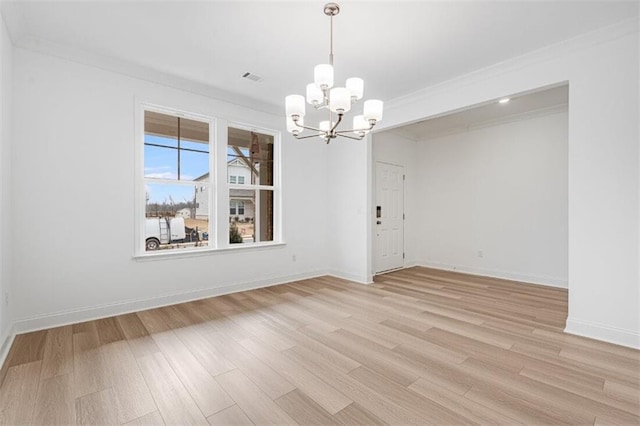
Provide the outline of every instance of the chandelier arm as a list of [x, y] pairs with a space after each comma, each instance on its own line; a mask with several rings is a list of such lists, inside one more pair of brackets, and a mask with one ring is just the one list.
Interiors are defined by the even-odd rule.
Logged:
[[300, 125], [296, 123], [295, 124], [296, 126], [301, 128], [304, 129], [312, 131], [324, 133], [325, 131], [318, 128], [315, 128], [304, 125]]
[[368, 129], [354, 129], [337, 131], [334, 133], [339, 134], [355, 132], [367, 132], [372, 130], [375, 125], [375, 122], [373, 125], [372, 123]]
[[309, 138], [318, 137], [319, 135], [320, 134], [315, 134], [303, 136], [299, 136], [294, 134], [294, 137], [296, 137], [296, 139], [305, 139]]
[[327, 132], [331, 134], [334, 133], [338, 133], [334, 131], [341, 122], [343, 118], [344, 113], [338, 113], [338, 118], [336, 122], [332, 128]]
[[359, 141], [363, 139], [364, 135], [360, 137], [357, 137], [344, 134], [340, 133], [336, 135], [342, 137], [344, 137], [350, 139], [357, 140]]

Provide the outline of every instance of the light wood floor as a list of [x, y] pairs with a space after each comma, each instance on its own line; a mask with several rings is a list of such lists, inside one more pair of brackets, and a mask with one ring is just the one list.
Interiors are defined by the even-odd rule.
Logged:
[[363, 286], [329, 276], [17, 336], [3, 369], [5, 378], [0, 389], [0, 422], [4, 424], [319, 424], [593, 424], [639, 425], [639, 351], [562, 333], [568, 298], [563, 290], [420, 268], [414, 268], [377, 277], [375, 285]]

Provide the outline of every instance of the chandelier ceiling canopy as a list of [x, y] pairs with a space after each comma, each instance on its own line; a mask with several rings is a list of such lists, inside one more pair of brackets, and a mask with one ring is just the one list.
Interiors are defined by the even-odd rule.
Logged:
[[[324, 6], [324, 12], [330, 19], [330, 47], [328, 63], [316, 65], [314, 69], [314, 81], [306, 86], [306, 97], [297, 94], [289, 95], [285, 99], [287, 130], [299, 139], [319, 137], [328, 143], [338, 137], [360, 140], [382, 119], [383, 101], [374, 99], [365, 101], [363, 107], [363, 114], [354, 116], [352, 129], [338, 131], [338, 127], [342, 122], [345, 114], [364, 96], [364, 81], [360, 78], [355, 77], [347, 79], [344, 87], [334, 87], [333, 46], [333, 17], [339, 13], [340, 9], [337, 3], [329, 3]], [[305, 108], [305, 101], [311, 105], [317, 110], [326, 110], [328, 120], [320, 121], [317, 127], [312, 127], [304, 124]], [[312, 134], [302, 135], [304, 129], [313, 132]]]

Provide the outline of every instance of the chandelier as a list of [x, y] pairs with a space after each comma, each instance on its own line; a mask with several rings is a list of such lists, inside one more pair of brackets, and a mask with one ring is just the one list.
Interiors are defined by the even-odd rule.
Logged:
[[[315, 66], [314, 71], [314, 82], [306, 85], [306, 101], [317, 110], [328, 110], [328, 120], [320, 121], [317, 128], [304, 125], [305, 107], [305, 96], [292, 94], [285, 98], [285, 103], [287, 119], [287, 130], [298, 139], [304, 139], [318, 136], [325, 140], [327, 144], [338, 136], [358, 140], [363, 139], [382, 118], [383, 104], [382, 100], [368, 100], [364, 102], [362, 115], [353, 116], [353, 127], [348, 130], [337, 130], [344, 117], [354, 104], [363, 97], [364, 87], [364, 81], [360, 78], [348, 78], [344, 87], [334, 87], [333, 48], [333, 17], [339, 13], [340, 9], [337, 3], [329, 3], [324, 6], [324, 13], [330, 17], [330, 40], [329, 63]], [[315, 133], [302, 136], [303, 130], [308, 130]]]

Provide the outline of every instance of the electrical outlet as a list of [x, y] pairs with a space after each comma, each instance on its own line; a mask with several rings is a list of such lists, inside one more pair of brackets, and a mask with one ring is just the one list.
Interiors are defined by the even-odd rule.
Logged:
[[480, 258], [483, 258], [484, 257], [483, 252], [484, 251], [480, 250], [477, 252], [477, 256]]
[[9, 304], [9, 293], [6, 291], [5, 290], [4, 296], [5, 306], [8, 306]]
[[294, 253], [292, 256], [292, 261], [295, 262], [297, 261], [296, 255]]

